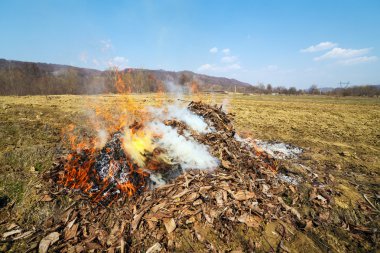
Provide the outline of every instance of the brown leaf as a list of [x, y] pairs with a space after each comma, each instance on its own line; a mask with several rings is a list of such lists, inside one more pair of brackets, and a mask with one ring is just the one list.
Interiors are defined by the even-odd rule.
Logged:
[[254, 192], [245, 191], [241, 190], [242, 191], [238, 191], [238, 192], [233, 194], [234, 199], [239, 200], [237, 201], [242, 201], [250, 199], [257, 197], [256, 196]]
[[10, 230], [16, 228], [20, 227], [17, 225], [18, 224], [12, 223], [7, 227], [7, 230]]
[[199, 199], [193, 202], [194, 207], [195, 206], [200, 205], [204, 202], [200, 199]]
[[66, 241], [71, 239], [75, 237], [76, 236], [79, 225], [78, 223], [77, 223], [72, 226], [73, 227], [68, 227], [68, 228], [65, 232], [65, 239]]
[[187, 219], [185, 223], [188, 224], [194, 223], [196, 220], [194, 216], [191, 216], [188, 220]]
[[176, 228], [176, 224], [174, 219], [172, 218], [164, 218], [163, 221], [168, 234], [169, 234], [175, 230]]
[[231, 162], [230, 162], [226, 160], [222, 160], [221, 164], [222, 164], [223, 167], [227, 169], [231, 169]]
[[99, 249], [103, 248], [98, 244], [93, 242], [87, 242], [86, 244], [86, 248], [87, 252], [89, 250]]
[[306, 224], [304, 228], [306, 230], [311, 230], [312, 226], [313, 228], [313, 224], [312, 220], [308, 220], [307, 222], [306, 220]]
[[18, 237], [13, 238], [13, 240], [17, 240], [30, 237], [34, 232], [35, 231], [29, 231], [22, 233], [23, 234], [16, 236]]
[[178, 194], [174, 196], [170, 197], [173, 199], [180, 198], [189, 192], [189, 191], [190, 190], [186, 189], [184, 190]]
[[141, 219], [145, 213], [150, 207], [153, 203], [149, 205], [141, 211], [140, 212], [140, 213], [134, 215], [131, 225], [131, 230], [132, 232], [137, 229], [141, 220]]
[[244, 223], [249, 227], [258, 228], [260, 226], [262, 219], [261, 217], [257, 216], [250, 215], [246, 213], [245, 213], [238, 217], [238, 221], [242, 223]]
[[191, 202], [195, 201], [199, 196], [200, 195], [196, 192], [192, 192], [194, 193], [189, 194], [186, 199], [186, 201]]
[[40, 201], [45, 202], [49, 202], [53, 200], [51, 196], [49, 194], [45, 194], [40, 200]]
[[166, 201], [162, 202], [161, 203], [156, 205], [151, 208], [151, 211], [155, 213], [156, 212], [161, 209], [166, 205]]
[[59, 240], [59, 238], [60, 234], [57, 232], [53, 232], [51, 233], [45, 237], [40, 241], [39, 248], [38, 252], [41, 253], [46, 253], [48, 251], [49, 247]]
[[222, 191], [217, 191], [215, 195], [215, 197], [217, 204], [218, 207], [222, 207], [224, 204], [223, 198], [223, 194]]
[[157, 253], [161, 251], [162, 249], [161, 244], [158, 242], [156, 243], [147, 250], [146, 253]]
[[22, 231], [21, 229], [17, 229], [15, 230], [11, 230], [13, 231], [6, 232], [3, 234], [3, 238], [6, 238], [13, 235], [21, 233]]
[[327, 210], [326, 212], [323, 212], [319, 214], [319, 218], [323, 221], [327, 221], [330, 216], [330, 214]]
[[68, 223], [67, 228], [68, 229], [70, 229], [73, 225], [75, 222], [77, 218], [76, 216], [73, 220]]
[[199, 193], [202, 194], [206, 193], [208, 191], [213, 187], [211, 186], [203, 186], [199, 188]]

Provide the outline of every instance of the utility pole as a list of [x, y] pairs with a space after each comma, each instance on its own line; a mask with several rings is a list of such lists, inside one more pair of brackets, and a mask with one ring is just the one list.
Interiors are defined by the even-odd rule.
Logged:
[[340, 81], [339, 83], [340, 87], [340, 88], [344, 88], [344, 89], [348, 87], [350, 83], [349, 81], [345, 82]]
[[235, 95], [237, 91], [236, 85], [235, 86]]

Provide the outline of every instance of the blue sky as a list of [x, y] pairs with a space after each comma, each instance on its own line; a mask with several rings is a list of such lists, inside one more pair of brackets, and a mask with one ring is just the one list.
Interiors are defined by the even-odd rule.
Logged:
[[380, 1], [353, 1], [349, 0], [321, 1], [306, 0], [302, 1], [222, 1], [182, 0], [120, 1], [94, 1], [71, 0], [39, 1], [1, 0], [0, 5], [0, 58], [19, 60], [64, 64], [101, 69], [114, 65], [122, 67], [174, 70], [188, 70], [211, 75], [229, 77], [255, 84], [259, 82], [290, 87], [306, 88], [315, 83], [320, 87], [336, 87], [340, 81], [348, 81], [352, 84], [380, 84]]

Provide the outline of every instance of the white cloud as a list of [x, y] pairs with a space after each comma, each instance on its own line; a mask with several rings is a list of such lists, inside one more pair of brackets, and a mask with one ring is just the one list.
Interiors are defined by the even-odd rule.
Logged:
[[100, 41], [101, 45], [101, 50], [104, 52], [109, 50], [112, 49], [113, 45], [112, 46], [111, 40], [107, 39], [109, 40], [102, 40]]
[[218, 52], [218, 48], [216, 47], [214, 47], [210, 49], [209, 52], [214, 54]]
[[226, 72], [234, 70], [240, 70], [241, 68], [240, 64], [236, 63], [233, 64], [225, 65], [222, 66], [210, 64], [204, 64], [200, 66], [197, 70], [199, 72]]
[[107, 61], [109, 67], [125, 68], [129, 66], [127, 66], [128, 60], [128, 59], [124, 57], [120, 56], [117, 56], [113, 58], [109, 60], [108, 59], [108, 63]]
[[308, 53], [321, 51], [325, 50], [330, 49], [337, 46], [337, 44], [332, 42], [326, 41], [327, 42], [322, 42], [316, 45], [313, 45], [307, 48], [299, 50], [303, 53], [309, 52]]
[[200, 72], [202, 72], [212, 70], [214, 69], [214, 66], [210, 64], [204, 64], [200, 66], [197, 70]]
[[228, 70], [236, 70], [241, 69], [241, 68], [240, 64], [236, 63], [230, 65], [228, 65], [225, 67], [227, 71]]
[[371, 49], [372, 48], [354, 49], [348, 49], [340, 48], [336, 47], [321, 56], [317, 57], [314, 58], [315, 61], [319, 61], [329, 59], [344, 59], [356, 57], [366, 55], [364, 54], [368, 54]]
[[82, 52], [81, 54], [80, 52], [79, 59], [80, 61], [84, 63], [87, 63], [88, 61], [88, 56], [86, 52]]
[[97, 66], [99, 66], [100, 65], [99, 61], [95, 58], [93, 58], [92, 63]]
[[234, 56], [225, 56], [221, 58], [221, 62], [226, 63], [232, 63], [237, 61], [238, 59], [238, 57]]
[[228, 48], [226, 48], [222, 50], [223, 53], [227, 55], [230, 53], [230, 49]]
[[267, 66], [263, 69], [271, 72], [278, 71], [279, 69], [280, 68], [276, 65], [269, 65]]
[[374, 56], [363, 56], [359, 57], [356, 57], [339, 61], [338, 62], [339, 64], [346, 65], [352, 65], [362, 63], [373, 62], [378, 60], [378, 57]]

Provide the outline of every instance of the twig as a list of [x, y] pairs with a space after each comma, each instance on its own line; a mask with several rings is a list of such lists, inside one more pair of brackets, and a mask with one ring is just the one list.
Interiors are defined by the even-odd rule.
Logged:
[[275, 251], [273, 247], [269, 242], [266, 237], [267, 236], [263, 236], [264, 239], [268, 244], [272, 250], [272, 252], [276, 252]]
[[191, 244], [185, 236], [184, 238], [189, 245], [193, 251], [194, 252], [196, 252], [192, 245]]
[[369, 200], [365, 194], [362, 194], [364, 198], [368, 203], [369, 205], [370, 203], [370, 206], [376, 210], [378, 212], [380, 212], [380, 210]]

